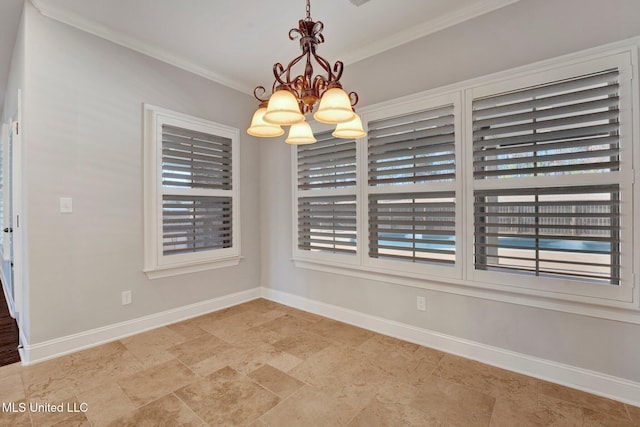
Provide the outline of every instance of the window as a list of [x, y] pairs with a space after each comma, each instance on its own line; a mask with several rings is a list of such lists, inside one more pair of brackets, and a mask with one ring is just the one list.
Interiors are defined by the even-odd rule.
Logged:
[[211, 122], [162, 109], [145, 105], [146, 134], [145, 139], [146, 201], [145, 222], [146, 263], [145, 270], [150, 278], [191, 272], [211, 268], [237, 264], [240, 253], [239, 246], [237, 158], [238, 130]]
[[459, 113], [458, 101], [454, 106], [453, 99], [431, 100], [433, 106], [420, 111], [403, 112], [392, 117], [369, 117], [367, 146], [368, 172], [368, 263], [372, 265], [407, 270], [424, 271], [427, 264], [431, 274], [440, 269], [440, 274], [458, 274], [453, 268], [456, 263], [456, 117]]
[[478, 79], [420, 96], [414, 96], [359, 110], [369, 135], [356, 141], [342, 141], [323, 133], [320, 143], [296, 148], [297, 265], [416, 286], [575, 311], [578, 303], [590, 314], [592, 305], [639, 310], [640, 292], [634, 286], [634, 250], [638, 250], [633, 213], [635, 204], [633, 163], [638, 160], [633, 148], [635, 119], [631, 107], [638, 102], [638, 90], [632, 77], [635, 64], [634, 47], [579, 55], [579, 60], [551, 61], [497, 77]]
[[473, 182], [473, 223], [472, 276], [474, 280], [548, 292], [594, 296], [616, 300], [630, 300], [633, 281], [631, 276], [632, 230], [630, 207], [632, 198], [630, 187], [631, 133], [630, 106], [623, 103], [630, 91], [628, 67], [621, 58], [539, 73], [533, 78], [509, 80], [470, 91], [471, 131], [469, 174]]
[[345, 263], [353, 262], [357, 251], [356, 219], [357, 215], [356, 174], [356, 145], [354, 139], [341, 139], [333, 137], [330, 131], [316, 133], [317, 142], [310, 145], [298, 145], [296, 152], [297, 178], [297, 208], [298, 222], [296, 251], [299, 257], [316, 256]]

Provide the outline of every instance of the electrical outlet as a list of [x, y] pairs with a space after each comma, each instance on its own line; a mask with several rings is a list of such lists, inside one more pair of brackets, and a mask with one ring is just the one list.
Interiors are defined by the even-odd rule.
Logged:
[[128, 305], [132, 303], [132, 294], [130, 290], [126, 291], [123, 291], [121, 297], [122, 295], [122, 305]]
[[417, 299], [417, 310], [422, 311], [426, 311], [426, 301], [425, 297], [421, 296], [418, 296]]

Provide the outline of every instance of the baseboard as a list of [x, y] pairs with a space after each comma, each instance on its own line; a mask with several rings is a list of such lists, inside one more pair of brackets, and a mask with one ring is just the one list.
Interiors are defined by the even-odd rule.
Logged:
[[170, 324], [216, 311], [225, 308], [243, 303], [260, 297], [261, 293], [260, 287], [236, 293], [142, 317], [119, 323], [35, 344], [24, 345], [20, 352], [23, 365], [29, 365], [116, 340]]
[[266, 299], [393, 337], [505, 369], [609, 398], [636, 406], [640, 406], [640, 383], [605, 374], [515, 352], [448, 335], [344, 308], [320, 302], [277, 290], [262, 288], [261, 296]]

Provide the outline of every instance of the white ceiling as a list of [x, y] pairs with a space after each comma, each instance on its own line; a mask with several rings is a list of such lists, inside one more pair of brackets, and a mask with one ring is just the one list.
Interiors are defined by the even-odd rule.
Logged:
[[[188, 70], [246, 93], [251, 93], [256, 85], [270, 86], [273, 82], [272, 67], [275, 62], [287, 63], [299, 54], [299, 43], [288, 39], [288, 33], [306, 13], [304, 0], [57, 0], [30, 0], [45, 15]], [[463, 21], [518, 1], [513, 0], [371, 0], [357, 7], [349, 0], [311, 0], [311, 15], [313, 19], [323, 21], [325, 41], [318, 49], [318, 53], [331, 62], [342, 60], [346, 65]], [[0, 45], [0, 61], [4, 66], [10, 57], [10, 51]], [[0, 0], [0, 17], [5, 8], [22, 0]], [[0, 69], [0, 83], [7, 80]]]

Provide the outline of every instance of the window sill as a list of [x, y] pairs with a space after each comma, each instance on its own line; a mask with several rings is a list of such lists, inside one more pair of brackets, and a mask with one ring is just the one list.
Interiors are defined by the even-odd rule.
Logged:
[[150, 280], [198, 272], [215, 269], [229, 267], [237, 265], [243, 257], [239, 256], [233, 257], [211, 261], [188, 264], [184, 264], [177, 266], [158, 266], [146, 269], [144, 271], [147, 276]]
[[634, 303], [627, 303], [587, 297], [579, 297], [527, 289], [521, 289], [503, 285], [440, 277], [433, 277], [411, 273], [403, 273], [369, 267], [348, 265], [336, 265], [320, 261], [297, 258], [293, 260], [295, 267], [312, 270], [325, 272], [412, 287], [514, 304], [606, 319], [636, 324], [640, 324], [640, 309], [637, 302], [637, 287], [634, 291]]

